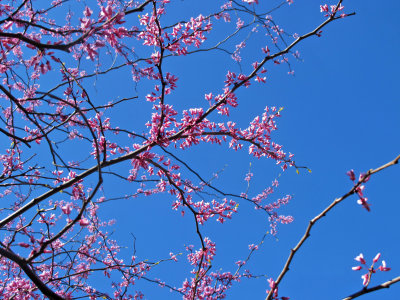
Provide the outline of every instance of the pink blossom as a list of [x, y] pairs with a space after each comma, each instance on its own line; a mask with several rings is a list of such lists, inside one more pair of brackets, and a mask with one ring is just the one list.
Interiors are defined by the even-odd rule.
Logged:
[[386, 263], [383, 259], [382, 261], [382, 265], [378, 267], [380, 268], [377, 268], [381, 271], [389, 271], [392, 269], [388, 267], [386, 267]]
[[323, 4], [325, 5], [320, 5], [320, 12], [329, 12], [329, 8], [327, 4]]
[[361, 263], [362, 264], [366, 264], [366, 262], [364, 258], [362, 253], [361, 253], [354, 259], [357, 261]]
[[171, 254], [169, 254], [172, 260], [174, 260], [176, 263], [178, 261], [177, 256], [178, 255], [176, 255], [171, 252], [169, 253]]
[[370, 274], [368, 273], [365, 274], [360, 277], [363, 279], [363, 285], [366, 286], [367, 286], [370, 280]]
[[86, 5], [84, 12], [84, 16], [86, 17], [90, 17], [92, 15], [93, 11], [87, 6]]
[[331, 8], [331, 12], [334, 13], [337, 11], [340, 11], [344, 9], [344, 7], [341, 3], [339, 7], [338, 6], [338, 9], [336, 5], [332, 5], [330, 6]]
[[61, 209], [63, 212], [63, 213], [68, 215], [70, 214], [72, 209], [72, 205], [71, 203], [67, 203], [67, 204], [61, 207]]
[[251, 244], [248, 246], [250, 250], [258, 250], [259, 246], [258, 248], [258, 245]]
[[379, 259], [381, 255], [379, 252], [373, 259], [373, 263], [376, 263]]
[[90, 222], [89, 221], [87, 218], [83, 218], [79, 220], [79, 222], [80, 226], [84, 227], [89, 225]]
[[372, 210], [370, 208], [370, 204], [367, 202], [368, 198], [364, 197], [360, 197], [360, 198], [358, 201], [357, 199], [357, 203], [361, 205], [368, 211]]
[[370, 176], [365, 177], [365, 174], [364, 173], [360, 173], [359, 177], [359, 181], [361, 181], [365, 182], [369, 181], [370, 177]]
[[386, 262], [382, 260], [382, 265], [377, 268], [379, 269], [375, 269], [374, 265], [377, 263], [381, 256], [380, 252], [373, 258], [372, 263], [373, 264], [369, 267], [366, 266], [366, 262], [362, 254], [358, 255], [355, 259], [357, 261], [361, 263], [363, 265], [352, 267], [352, 270], [357, 271], [364, 269], [368, 272], [367, 273], [361, 276], [363, 280], [363, 284], [364, 286], [368, 286], [371, 280], [372, 274], [376, 274], [376, 270], [383, 271], [388, 271], [391, 269], [387, 267], [386, 266]]
[[241, 0], [246, 3], [251, 4], [255, 3], [258, 4], [258, 0]]
[[354, 181], [355, 179], [355, 177], [354, 170], [351, 170], [346, 173], [348, 176], [349, 176], [350, 180]]
[[18, 245], [25, 248], [29, 248], [31, 246], [28, 244], [23, 242], [19, 242], [21, 243], [18, 243]]
[[246, 176], [244, 180], [248, 182], [249, 183], [253, 175], [253, 173], [249, 172], [246, 174]]
[[236, 28], [239, 29], [243, 27], [244, 23], [244, 21], [243, 21], [239, 18], [238, 17], [236, 24]]

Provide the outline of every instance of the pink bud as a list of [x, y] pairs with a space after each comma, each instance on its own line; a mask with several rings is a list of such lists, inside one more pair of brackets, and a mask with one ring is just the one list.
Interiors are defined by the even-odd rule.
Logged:
[[382, 265], [378, 268], [380, 271], [390, 271], [391, 269], [392, 268], [386, 267], [386, 262], [384, 261], [382, 261]]
[[61, 209], [65, 215], [66, 213], [68, 216], [71, 212], [72, 208], [70, 203], [67, 204], [61, 207]]
[[84, 227], [89, 225], [89, 220], [86, 218], [82, 218], [79, 222], [80, 226]]
[[355, 259], [355, 260], [360, 262], [361, 264], [365, 264], [366, 262], [364, 258], [362, 253], [360, 253]]
[[274, 289], [275, 287], [275, 281], [271, 278], [267, 280], [271, 289]]
[[362, 197], [361, 196], [359, 200], [357, 200], [357, 203], [361, 205], [368, 211], [372, 210], [370, 208], [370, 204], [367, 202], [368, 198]]
[[376, 263], [379, 259], [381, 255], [379, 252], [374, 258], [373, 261], [373, 263]]
[[206, 94], [205, 97], [206, 100], [210, 101], [213, 97], [212, 93], [208, 93], [210, 94]]
[[17, 244], [20, 246], [26, 248], [30, 247], [30, 245], [26, 243], [22, 242]]
[[369, 273], [365, 274], [360, 277], [363, 279], [363, 285], [366, 286], [368, 285], [369, 279]]
[[352, 170], [348, 171], [346, 174], [349, 176], [350, 180], [354, 181], [355, 180], [355, 176], [353, 168]]
[[322, 5], [320, 5], [320, 12], [328, 12], [329, 10], [328, 5], [326, 4]]
[[357, 271], [362, 269], [362, 266], [354, 266], [356, 267], [352, 267], [353, 272], [354, 271]]
[[[364, 173], [360, 173], [359, 177], [359, 181], [360, 181], [364, 178], [365, 174]], [[363, 182], [367, 182], [370, 178], [370, 176], [366, 177], [363, 181]]]

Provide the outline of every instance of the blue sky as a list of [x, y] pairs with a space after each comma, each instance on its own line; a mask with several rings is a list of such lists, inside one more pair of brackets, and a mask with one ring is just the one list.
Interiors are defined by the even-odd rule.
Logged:
[[[297, 164], [309, 166], [313, 173], [303, 171], [298, 175], [293, 168], [279, 176], [280, 186], [274, 195], [275, 199], [286, 194], [293, 194], [293, 200], [281, 212], [293, 215], [295, 220], [292, 224], [280, 226], [277, 238], [268, 237], [260, 250], [253, 257], [248, 266], [255, 274], [266, 274], [274, 279], [278, 275], [291, 249], [303, 234], [309, 220], [352, 187], [351, 182], [345, 174], [350, 168], [359, 173], [387, 162], [399, 154], [400, 105], [398, 89], [399, 67], [398, 53], [400, 28], [397, 14], [400, 4], [392, 0], [380, 6], [370, 1], [345, 1], [346, 12], [356, 11], [356, 16], [335, 22], [324, 28], [321, 38], [313, 37], [301, 43], [296, 49], [300, 51], [302, 62], [290, 60], [296, 75], [288, 75], [286, 66], [268, 65], [268, 80], [266, 85], [254, 84], [251, 88], [239, 91], [239, 106], [230, 116], [243, 127], [267, 106], [284, 107], [274, 139], [295, 155]], [[399, 169], [394, 167], [372, 177], [365, 190], [373, 211], [368, 213], [351, 197], [337, 207], [315, 226], [309, 239], [295, 257], [291, 269], [280, 286], [280, 295], [296, 299], [338, 299], [361, 289], [361, 273], [352, 271], [351, 267], [357, 264], [353, 258], [362, 252], [369, 263], [378, 251], [392, 268], [390, 272], [374, 275], [371, 286], [396, 277], [400, 272], [398, 218], [400, 206], [397, 190]], [[115, 236], [131, 244], [130, 233], [136, 235], [137, 257], [151, 259], [168, 256], [169, 251], [184, 252], [184, 245], [193, 244], [199, 247], [191, 217], [182, 217], [170, 209], [171, 197], [158, 195], [150, 198], [138, 198], [126, 204], [122, 202], [105, 204], [104, 216], [117, 218]], [[175, 152], [206, 178], [213, 173], [223, 169], [215, 185], [223, 190], [239, 192], [247, 189], [243, 178], [251, 163], [254, 179], [251, 183], [250, 192], [257, 193], [281, 173], [272, 161], [251, 159], [244, 151], [236, 153], [223, 146], [202, 145], [183, 152]], [[210, 92], [216, 93], [221, 89], [227, 66], [238, 69], [228, 55], [215, 51], [166, 61], [166, 69], [179, 77], [178, 88], [168, 101], [177, 107], [204, 106], [203, 94]], [[233, 262], [246, 257], [248, 253], [247, 245], [258, 242], [268, 227], [265, 216], [245, 203], [241, 203], [239, 213], [230, 221], [223, 225], [211, 222], [202, 228], [203, 234], [217, 242], [217, 256], [214, 263], [215, 269], [234, 270]], [[307, 33], [323, 20], [317, 1], [295, 1], [293, 5], [281, 9], [274, 16], [275, 21], [290, 32]], [[263, 299], [268, 286], [265, 278], [244, 280], [228, 291], [228, 299]], [[151, 274], [177, 287], [188, 274], [188, 265], [167, 263]], [[121, 122], [139, 122], [151, 114], [144, 107], [142, 98], [132, 110], [119, 111], [114, 117]], [[193, 11], [207, 13], [207, 7], [202, 3], [191, 1], [171, 4], [172, 19]], [[138, 288], [142, 287], [147, 299], [176, 299], [180, 296], [139, 281]], [[396, 285], [387, 290], [364, 296], [364, 299], [397, 299], [400, 287]], [[255, 44], [243, 51], [243, 70], [249, 70], [247, 63], [254, 61], [260, 53]], [[105, 184], [105, 194], [114, 195], [115, 184]], [[114, 88], [110, 93], [123, 88], [124, 82], [112, 81]], [[138, 86], [139, 94], [147, 92], [145, 88]]]

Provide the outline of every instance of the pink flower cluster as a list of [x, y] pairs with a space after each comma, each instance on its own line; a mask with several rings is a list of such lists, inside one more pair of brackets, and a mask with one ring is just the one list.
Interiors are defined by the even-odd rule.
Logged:
[[369, 200], [363, 195], [363, 191], [365, 187], [365, 186], [360, 183], [366, 183], [369, 179], [369, 176], [365, 176], [365, 174], [361, 173], [360, 172], [359, 178], [357, 183], [355, 175], [354, 170], [351, 170], [346, 173], [349, 177], [351, 181], [353, 181], [356, 187], [355, 190], [356, 194], [359, 196], [359, 200], [357, 200], [357, 203], [361, 205], [368, 211], [370, 211], [370, 205], [367, 201]]
[[[270, 278], [266, 281], [268, 281], [270, 289], [272, 290], [272, 298], [270, 299], [277, 300], [288, 300], [291, 298], [287, 297], [279, 297], [278, 294], [278, 286], [277, 286], [275, 281], [271, 278]], [[267, 290], [266, 293], [270, 293], [270, 290]]]
[[[344, 7], [341, 3], [338, 7], [335, 5], [331, 5], [329, 10], [329, 6], [326, 4], [322, 5], [320, 5], [320, 12], [323, 12], [325, 17], [331, 17], [335, 16], [337, 12], [343, 10], [344, 8]], [[340, 17], [344, 17], [347, 15], [345, 14], [341, 14]]]
[[363, 281], [363, 285], [366, 287], [368, 286], [371, 280], [372, 274], [376, 273], [376, 270], [383, 271], [381, 272], [386, 272], [391, 270], [392, 269], [386, 266], [386, 261], [382, 260], [381, 264], [378, 268], [374, 268], [375, 263], [377, 263], [380, 258], [381, 254], [379, 253], [373, 258], [372, 265], [368, 267], [362, 253], [355, 258], [356, 262], [357, 260], [361, 265], [353, 267], [352, 266], [352, 270], [357, 271], [364, 269], [368, 272], [364, 274], [361, 277]]
[[193, 246], [188, 246], [186, 251], [189, 251], [188, 258], [190, 264], [194, 267], [191, 272], [194, 277], [189, 280], [185, 280], [182, 287], [178, 289], [184, 294], [183, 299], [187, 300], [194, 299], [204, 299], [211, 300], [224, 299], [226, 296], [226, 291], [230, 288], [234, 281], [240, 281], [240, 278], [250, 276], [246, 271], [242, 274], [237, 272], [234, 274], [227, 272], [213, 271], [209, 272], [213, 259], [216, 254], [216, 245], [208, 238], [204, 238], [204, 248], [193, 252]]

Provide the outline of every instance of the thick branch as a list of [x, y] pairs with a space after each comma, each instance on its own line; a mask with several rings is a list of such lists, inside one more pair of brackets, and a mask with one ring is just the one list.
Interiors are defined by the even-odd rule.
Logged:
[[46, 285], [36, 274], [29, 266], [25, 260], [16, 254], [12, 252], [1, 247], [0, 248], [0, 255], [5, 257], [11, 260], [17, 264], [25, 273], [31, 280], [40, 291], [51, 300], [64, 300], [64, 298], [58, 295], [54, 292], [48, 287]]

